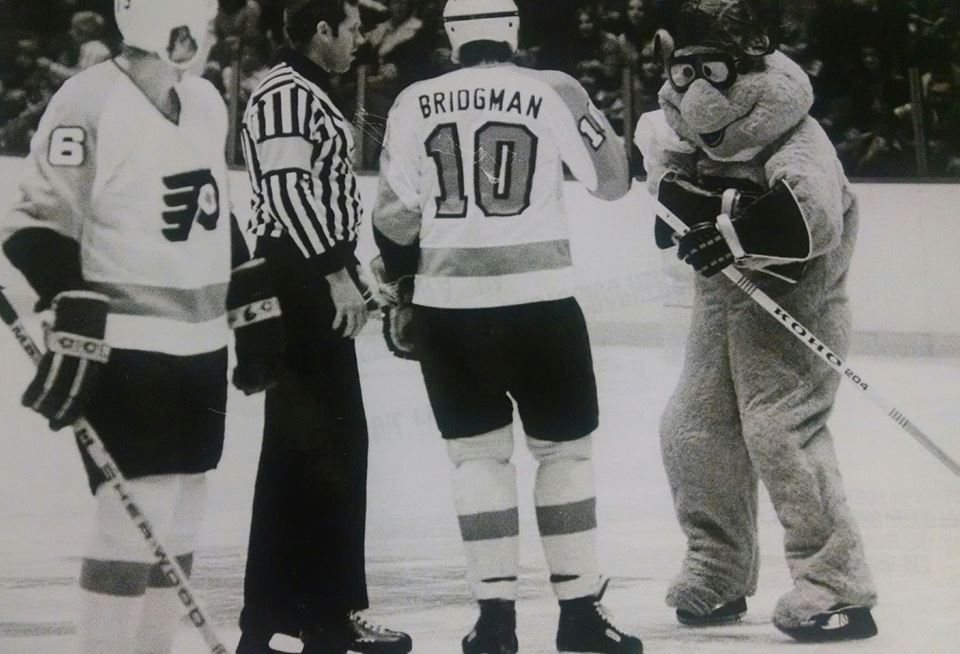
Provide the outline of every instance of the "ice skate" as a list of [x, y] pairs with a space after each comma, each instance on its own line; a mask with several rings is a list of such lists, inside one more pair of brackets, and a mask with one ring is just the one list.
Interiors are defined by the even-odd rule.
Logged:
[[513, 601], [505, 600], [479, 600], [480, 616], [471, 632], [462, 641], [463, 654], [516, 654], [518, 650], [518, 641], [516, 635], [516, 622], [515, 605]]
[[713, 626], [738, 622], [747, 611], [747, 603], [744, 597], [738, 598], [717, 606], [706, 614], [700, 615], [684, 609], [676, 609], [677, 621], [686, 626]]
[[841, 605], [837, 604], [824, 613], [817, 614], [804, 621], [798, 627], [785, 627], [775, 621], [775, 626], [784, 633], [801, 642], [815, 643], [862, 639], [873, 637], [879, 632], [869, 608], [862, 606]]
[[606, 580], [597, 595], [569, 600], [560, 601], [561, 611], [556, 643], [559, 654], [587, 653], [596, 654], [642, 654], [643, 648], [640, 639], [624, 632], [615, 626], [600, 602], [610, 580]]
[[398, 631], [392, 630], [369, 621], [359, 612], [353, 611], [348, 616], [349, 628], [353, 635], [352, 641], [348, 651], [360, 654], [406, 654], [412, 650], [412, 639], [408, 634]]

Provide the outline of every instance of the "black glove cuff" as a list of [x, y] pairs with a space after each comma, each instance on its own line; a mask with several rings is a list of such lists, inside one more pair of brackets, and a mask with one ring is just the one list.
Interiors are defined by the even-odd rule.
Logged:
[[54, 320], [52, 331], [74, 334], [91, 339], [104, 339], [106, 321], [109, 308], [109, 298], [103, 294], [87, 291], [65, 291], [53, 298], [52, 307], [54, 314]]

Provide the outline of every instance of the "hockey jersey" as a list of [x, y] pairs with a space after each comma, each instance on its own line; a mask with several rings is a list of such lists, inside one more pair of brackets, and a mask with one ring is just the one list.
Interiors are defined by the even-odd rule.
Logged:
[[228, 121], [223, 101], [208, 82], [188, 74], [176, 88], [182, 111], [176, 123], [165, 117], [116, 63], [108, 60], [69, 79], [52, 98], [32, 142], [20, 198], [3, 230], [8, 232], [26, 227], [47, 227], [79, 243], [84, 285], [111, 298], [106, 338], [111, 347], [186, 355], [212, 351], [228, 343], [225, 301], [230, 272], [230, 215], [224, 147]]
[[610, 200], [623, 196], [630, 186], [624, 149], [604, 116], [594, 107], [584, 89], [572, 78], [560, 72], [532, 70], [508, 64], [464, 68], [411, 86], [400, 95], [389, 113], [380, 173], [380, 192], [372, 223], [380, 234], [403, 246], [419, 239], [420, 255], [413, 302], [420, 305], [450, 308], [473, 308], [511, 305], [567, 297], [572, 294], [570, 245], [563, 191], [563, 163], [594, 196]]

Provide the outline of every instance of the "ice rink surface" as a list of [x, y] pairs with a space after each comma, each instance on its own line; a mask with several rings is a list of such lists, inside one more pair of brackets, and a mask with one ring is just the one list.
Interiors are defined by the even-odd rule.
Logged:
[[[641, 634], [648, 652], [880, 652], [893, 654], [957, 652], [960, 636], [960, 482], [863, 397], [843, 384], [832, 423], [851, 506], [859, 520], [881, 597], [875, 614], [881, 634], [872, 640], [835, 646], [800, 646], [778, 632], [769, 621], [773, 605], [790, 584], [781, 552], [781, 530], [765, 496], [761, 513], [762, 570], [759, 589], [742, 624], [697, 630], [678, 626], [662, 597], [683, 553], [683, 540], [674, 518], [657, 442], [657, 420], [679, 374], [680, 352], [676, 349], [597, 345], [595, 354], [601, 401], [601, 427], [595, 439], [603, 571], [614, 578], [604, 600], [621, 624]], [[358, 341], [371, 436], [367, 562], [373, 618], [412, 633], [417, 653], [455, 654], [476, 613], [463, 576], [463, 559], [452, 503], [446, 453], [434, 426], [417, 365], [390, 357], [372, 323]], [[18, 402], [30, 365], [9, 336], [0, 336], [0, 358], [4, 363], [0, 394], [0, 647], [2, 654], [73, 653], [76, 577], [93, 509], [71, 437], [65, 432], [54, 435]], [[230, 396], [227, 442], [223, 461], [210, 480], [210, 503], [193, 582], [228, 646], [236, 643], [249, 512], [260, 439], [261, 399]], [[881, 391], [955, 457], [960, 456], [960, 359], [856, 357], [849, 359]], [[557, 614], [536, 532], [532, 506], [533, 462], [518, 437], [515, 457], [520, 473], [522, 570], [518, 633], [522, 652], [552, 652]], [[186, 654], [207, 652], [198, 633], [183, 625], [176, 652]]]

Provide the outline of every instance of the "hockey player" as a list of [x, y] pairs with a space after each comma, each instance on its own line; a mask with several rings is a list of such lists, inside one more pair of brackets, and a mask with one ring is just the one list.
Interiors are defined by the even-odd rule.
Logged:
[[772, 621], [780, 629], [801, 642], [867, 638], [878, 632], [870, 613], [876, 594], [857, 527], [847, 504], [827, 422], [840, 378], [725, 277], [716, 274], [732, 264], [843, 357], [850, 335], [850, 316], [845, 284], [857, 232], [858, 206], [826, 134], [807, 113], [814, 99], [805, 71], [776, 50], [771, 22], [758, 11], [764, 4], [740, 0], [685, 0], [681, 5], [675, 40], [664, 32], [661, 41], [669, 78], [659, 93], [662, 111], [643, 115], [637, 127], [637, 143], [643, 154], [651, 192], [691, 228], [680, 237], [658, 222], [657, 243], [665, 249], [678, 241], [678, 256], [699, 273], [684, 371], [661, 422], [662, 450], [678, 518], [687, 538], [686, 558], [666, 597], [681, 622], [691, 626], [736, 621], [747, 610], [745, 598], [755, 592], [759, 565], [756, 528], [758, 478], [763, 481], [785, 531], [785, 554], [795, 585], [778, 600]]
[[405, 654], [413, 647], [409, 635], [374, 625], [359, 612], [368, 607], [365, 562], [365, 527], [368, 437], [354, 339], [365, 324], [367, 313], [355, 250], [363, 213], [351, 161], [352, 126], [330, 98], [331, 76], [349, 71], [361, 41], [357, 0], [289, 0], [283, 17], [291, 46], [280, 53], [280, 60], [252, 93], [244, 115], [242, 141], [254, 198], [254, 217], [249, 230], [256, 240], [255, 253], [265, 258], [281, 303], [286, 344], [279, 382], [266, 393], [264, 433], [253, 503], [238, 654], [266, 654], [275, 632], [303, 637], [305, 654], [342, 654], [348, 650], [368, 654]]
[[[46, 353], [22, 400], [59, 429], [84, 413], [101, 437], [163, 545], [189, 574], [206, 496], [205, 472], [217, 466], [223, 445], [228, 333], [227, 288], [237, 321], [238, 364], [233, 377], [242, 390], [253, 392], [265, 384], [277, 322], [273, 313], [257, 311], [269, 297], [259, 262], [246, 263], [231, 280], [231, 229], [224, 148], [228, 123], [224, 103], [210, 83], [183, 72], [198, 56], [217, 6], [212, 0], [137, 0], [116, 2], [116, 18], [125, 43], [121, 56], [91, 67], [65, 82], [48, 105], [30, 149], [21, 197], [4, 226], [3, 251], [39, 294], [38, 310], [53, 310]], [[84, 654], [163, 654], [171, 651], [182, 606], [151, 557], [142, 537], [100, 472], [84, 457], [96, 504], [94, 535], [85, 552], [80, 575], [79, 650]], [[240, 246], [232, 261], [239, 264], [244, 253]]]
[[518, 568], [518, 503], [513, 453], [513, 400], [517, 403], [528, 447], [539, 464], [534, 493], [539, 529], [560, 612], [556, 642], [560, 651], [634, 654], [642, 650], [641, 641], [613, 626], [600, 604], [603, 591], [597, 562], [595, 497], [590, 438], [599, 421], [590, 345], [583, 315], [570, 289], [571, 259], [563, 196], [563, 163], [598, 199], [616, 200], [630, 188], [623, 147], [581, 86], [564, 73], [524, 69], [508, 63], [517, 47], [519, 20], [514, 0], [448, 0], [443, 15], [454, 58], [464, 68], [406, 88], [390, 111], [381, 163], [379, 196], [373, 219], [385, 297], [396, 299], [387, 314], [387, 342], [396, 353], [419, 359], [434, 414], [452, 462], [455, 505], [467, 557], [467, 572], [481, 615], [461, 645], [466, 654], [517, 652], [515, 608]]

